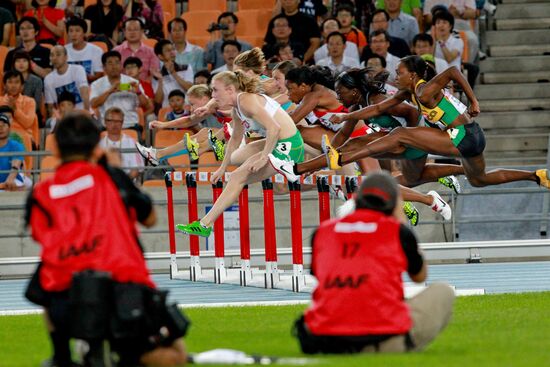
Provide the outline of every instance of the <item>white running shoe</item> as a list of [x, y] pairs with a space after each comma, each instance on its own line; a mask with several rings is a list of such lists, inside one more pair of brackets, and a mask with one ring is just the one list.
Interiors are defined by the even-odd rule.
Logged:
[[350, 214], [354, 211], [356, 207], [355, 204], [355, 199], [351, 198], [353, 199], [348, 199], [343, 205], [339, 206], [336, 210], [336, 214], [338, 218], [341, 218]]
[[138, 151], [143, 158], [154, 166], [158, 166], [160, 163], [158, 158], [157, 157], [157, 149], [150, 147], [146, 147], [136, 142], [135, 145]]
[[335, 185], [329, 185], [329, 194], [333, 197], [342, 201], [342, 202], [346, 202], [348, 200], [341, 186]]
[[452, 212], [451, 208], [448, 203], [445, 202], [440, 196], [437, 192], [432, 190], [432, 191], [426, 193], [434, 198], [433, 202], [431, 206], [431, 209], [436, 212], [443, 216], [443, 218], [447, 221], [451, 219], [452, 217]]
[[286, 177], [289, 182], [295, 182], [299, 181], [300, 175], [294, 174], [294, 161], [289, 161], [283, 160], [276, 157], [272, 154], [269, 154], [268, 157], [270, 163], [276, 171], [280, 173]]

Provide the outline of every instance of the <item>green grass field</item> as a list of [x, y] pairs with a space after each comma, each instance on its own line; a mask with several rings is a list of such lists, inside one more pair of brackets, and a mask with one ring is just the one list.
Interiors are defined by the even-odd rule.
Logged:
[[[405, 366], [409, 367], [450, 366], [499, 366], [550, 366], [550, 292], [536, 293], [463, 297], [457, 299], [452, 322], [439, 338], [422, 353], [403, 355], [386, 355], [334, 356], [319, 358], [323, 365], [334, 366]], [[296, 340], [290, 336], [290, 326], [303, 310], [305, 306], [286, 306], [282, 307], [248, 307], [191, 309], [186, 312], [193, 322], [186, 343], [189, 351], [196, 352], [217, 348], [232, 348], [251, 353], [290, 357], [301, 356]], [[0, 317], [0, 366], [11, 367], [25, 367], [38, 366], [50, 353], [48, 341], [40, 315]]]

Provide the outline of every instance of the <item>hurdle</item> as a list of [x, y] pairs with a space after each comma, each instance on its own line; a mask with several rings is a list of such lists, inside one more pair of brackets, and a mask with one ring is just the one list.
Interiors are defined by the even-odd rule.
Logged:
[[[200, 260], [200, 249], [198, 236], [189, 235], [189, 270], [180, 270], [176, 258], [175, 220], [173, 194], [174, 187], [180, 186], [187, 189], [187, 214], [190, 222], [198, 219], [197, 185], [209, 185], [212, 191], [212, 203], [217, 200], [223, 189], [223, 184], [229, 180], [231, 173], [227, 171], [223, 179], [214, 184], [210, 183], [212, 172], [199, 171], [185, 172], [177, 171], [165, 173], [165, 182], [167, 194], [167, 213], [169, 234], [170, 262], [170, 279], [187, 279], [193, 281], [212, 281], [217, 284], [230, 283], [246, 286], [262, 286], [266, 288], [279, 288], [281, 277], [290, 275], [291, 291], [300, 292], [306, 284], [303, 262], [302, 204], [301, 193], [302, 185], [316, 185], [319, 203], [319, 223], [329, 219], [331, 215], [330, 206], [329, 185], [345, 185], [348, 190], [356, 189], [363, 177], [333, 175], [321, 172], [318, 174], [304, 177], [297, 183], [288, 182], [284, 176], [277, 174], [261, 182], [263, 199], [264, 255], [265, 267], [261, 270], [252, 268], [251, 261], [249, 194], [249, 187], [245, 186], [238, 197], [239, 215], [239, 237], [240, 267], [237, 278], [230, 275], [225, 265], [224, 218], [221, 214], [214, 223], [214, 257], [215, 265], [212, 276], [206, 276], [206, 270], [202, 268]], [[274, 195], [273, 188], [274, 184], [287, 184], [289, 189], [292, 271], [288, 273], [278, 268], [278, 262]], [[259, 282], [257, 276], [263, 276], [263, 281]], [[347, 194], [351, 198], [351, 191]]]

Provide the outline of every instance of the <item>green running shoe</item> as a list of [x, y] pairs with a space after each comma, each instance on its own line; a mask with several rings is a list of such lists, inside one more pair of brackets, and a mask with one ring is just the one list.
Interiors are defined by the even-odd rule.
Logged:
[[196, 141], [190, 138], [190, 134], [186, 133], [184, 136], [185, 145], [187, 148], [189, 156], [191, 161], [197, 161], [199, 158], [198, 151], [199, 147], [199, 143]]
[[195, 221], [191, 223], [186, 225], [180, 224], [178, 224], [175, 226], [177, 230], [185, 234], [191, 235], [195, 235], [203, 237], [208, 237], [211, 235], [212, 231], [212, 227], [205, 227], [199, 222], [201, 221]]
[[461, 193], [461, 186], [457, 178], [457, 177], [451, 175], [451, 176], [442, 177], [438, 179], [438, 183], [442, 184], [444, 186], [453, 190], [457, 195]]
[[225, 153], [225, 146], [224, 142], [217, 138], [213, 135], [212, 130], [208, 130], [208, 139], [209, 143], [212, 148], [215, 155], [216, 160], [219, 161], [223, 161]]
[[403, 210], [408, 219], [412, 226], [416, 226], [418, 224], [419, 218], [419, 213], [417, 209], [411, 202], [405, 201], [403, 206]]

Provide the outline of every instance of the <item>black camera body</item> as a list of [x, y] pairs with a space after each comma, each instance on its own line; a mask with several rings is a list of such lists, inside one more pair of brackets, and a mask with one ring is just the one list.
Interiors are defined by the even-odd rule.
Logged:
[[223, 30], [227, 30], [228, 28], [228, 26], [224, 24], [215, 23], [211, 23], [206, 31], [210, 33], [214, 31]]

